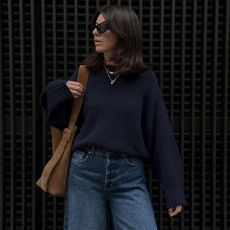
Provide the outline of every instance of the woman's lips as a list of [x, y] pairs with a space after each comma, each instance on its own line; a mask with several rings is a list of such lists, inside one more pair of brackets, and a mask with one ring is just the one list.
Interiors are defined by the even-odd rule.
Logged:
[[95, 39], [94, 41], [95, 45], [98, 45], [102, 42], [99, 40]]

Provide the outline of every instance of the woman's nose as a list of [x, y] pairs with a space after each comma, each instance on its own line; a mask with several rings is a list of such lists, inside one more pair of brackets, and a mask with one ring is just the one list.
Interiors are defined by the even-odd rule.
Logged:
[[96, 26], [92, 32], [93, 35], [98, 35], [98, 30], [97, 32]]

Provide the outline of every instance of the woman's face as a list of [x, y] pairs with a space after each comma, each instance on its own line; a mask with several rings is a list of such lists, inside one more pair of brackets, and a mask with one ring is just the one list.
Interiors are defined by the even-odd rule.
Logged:
[[[113, 52], [113, 50], [118, 42], [118, 36], [112, 32], [108, 29], [103, 33], [99, 33], [96, 28], [92, 31], [94, 38], [94, 42], [96, 50], [96, 52], [101, 53], [105, 54], [104, 55], [105, 60], [109, 60]], [[100, 14], [97, 19], [96, 21], [96, 25], [100, 24], [106, 21], [102, 14]]]

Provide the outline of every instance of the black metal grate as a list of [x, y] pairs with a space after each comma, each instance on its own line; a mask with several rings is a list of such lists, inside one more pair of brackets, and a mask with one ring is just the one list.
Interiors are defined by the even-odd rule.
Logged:
[[168, 0], [136, 1], [132, 0], [104, 1], [80, 0], [58, 1], [11, 1], [1, 0], [0, 5], [0, 85], [1, 89], [0, 114], [0, 229], [4, 230], [55, 229], [62, 229], [63, 215], [63, 199], [57, 199], [43, 194], [35, 185], [43, 166], [49, 157], [51, 144], [49, 129], [45, 114], [41, 110], [39, 103], [39, 95], [49, 81], [58, 78], [69, 77], [90, 50], [93, 44], [91, 37], [87, 31], [87, 24], [97, 8], [114, 2], [118, 4], [132, 7], [139, 16], [143, 31], [143, 49], [145, 62], [152, 67], [158, 77], [175, 134], [178, 146], [184, 161], [184, 172], [186, 197], [189, 203], [180, 217], [169, 220], [163, 197], [163, 191], [149, 172], [148, 166], [146, 166], [146, 173], [152, 197], [159, 229], [204, 230], [226, 230], [230, 225], [230, 185], [227, 179], [230, 175], [227, 166], [230, 162], [229, 154], [230, 144], [230, 56], [229, 22], [230, 14], [230, 0]]

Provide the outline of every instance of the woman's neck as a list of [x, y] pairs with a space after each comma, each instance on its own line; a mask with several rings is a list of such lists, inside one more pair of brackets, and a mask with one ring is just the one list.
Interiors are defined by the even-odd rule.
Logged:
[[104, 54], [104, 63], [107, 65], [115, 65], [116, 63], [115, 62], [111, 57], [111, 55], [108, 55]]
[[105, 63], [104, 61], [105, 65], [115, 65], [117, 64], [113, 61], [105, 61]]

